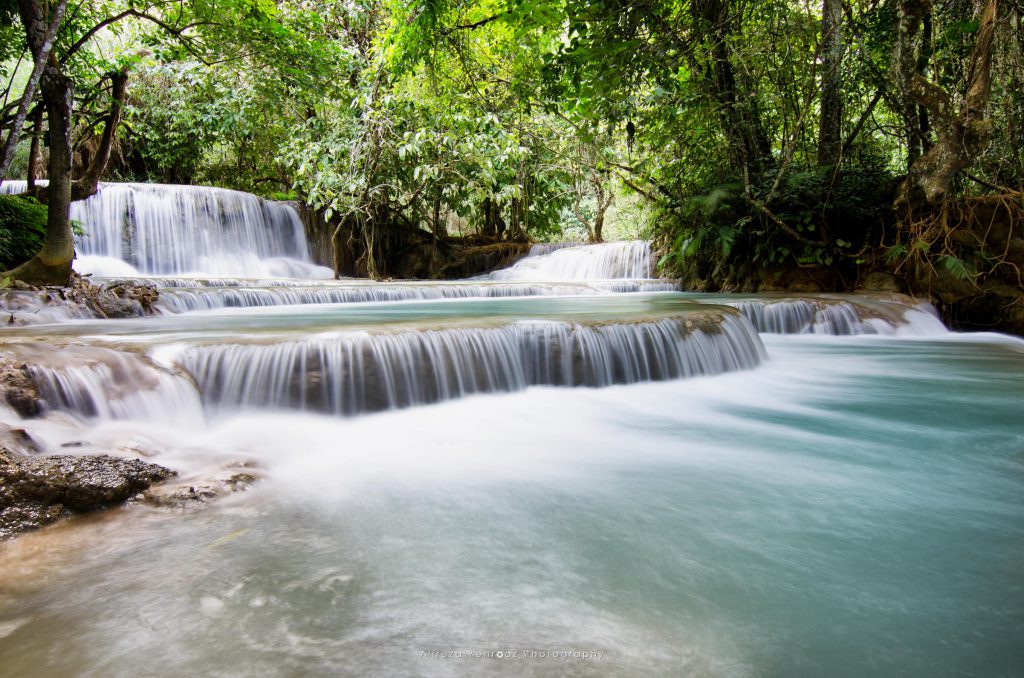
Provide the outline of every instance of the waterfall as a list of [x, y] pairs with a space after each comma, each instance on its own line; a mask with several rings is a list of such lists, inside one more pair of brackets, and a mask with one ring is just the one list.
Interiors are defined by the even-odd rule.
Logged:
[[701, 376], [753, 368], [766, 357], [761, 341], [748, 321], [731, 309], [710, 306], [708, 310], [635, 322], [602, 322], [587, 324], [540, 320], [523, 320], [497, 325], [388, 332], [340, 331], [272, 343], [159, 344], [151, 346], [152, 360], [131, 352], [100, 347], [75, 345], [56, 348], [38, 343], [7, 346], [5, 359], [28, 363], [28, 372], [46, 406], [100, 419], [171, 420], [186, 424], [202, 420], [204, 410], [233, 410], [249, 407], [287, 408], [348, 415], [433, 403], [479, 393], [513, 392], [532, 386], [598, 387]]
[[749, 301], [735, 302], [731, 304], [747, 317], [759, 332], [778, 334], [798, 334], [807, 333], [840, 335], [871, 334], [878, 332], [872, 325], [863, 322], [855, 306], [847, 302], [814, 302], [802, 299], [774, 301]]
[[592, 245], [566, 246], [549, 251], [540, 246], [539, 254], [532, 253], [508, 268], [492, 272], [489, 277], [496, 280], [555, 281], [613, 279], [641, 279], [650, 278], [652, 274], [652, 257], [650, 245], [647, 241], [624, 241]]
[[[94, 196], [71, 204], [71, 218], [82, 224], [85, 235], [76, 239], [77, 265], [99, 275], [177, 275], [189, 273], [251, 277], [286, 276], [329, 277], [328, 270], [311, 263], [303, 225], [297, 210], [291, 205], [269, 202], [251, 194], [211, 187], [121, 183], [102, 183]], [[25, 181], [5, 181], [0, 189], [4, 194], [25, 191]]]
[[940, 334], [948, 332], [929, 303], [913, 305], [906, 302], [864, 298], [854, 302], [828, 298], [730, 301], [713, 296], [714, 301], [735, 307], [751, 322], [758, 332], [777, 334], [814, 334], [837, 335], [890, 334], [903, 327], [913, 334]]
[[288, 305], [381, 302], [479, 298], [500, 298], [534, 296], [587, 295], [610, 293], [676, 291], [676, 286], [670, 283], [647, 281], [617, 281], [590, 285], [494, 284], [327, 284], [312, 286], [248, 286], [235, 284], [224, 286], [179, 286], [161, 291], [158, 306], [165, 311], [175, 313], [222, 308], [261, 307]]
[[28, 372], [47, 408], [69, 411], [88, 417], [158, 421], [167, 420], [185, 423], [194, 423], [203, 419], [202, 405], [194, 385], [186, 378], [167, 372], [152, 365], [139, 355], [99, 347], [73, 346], [57, 348], [36, 344], [12, 346], [5, 350], [26, 360]]
[[195, 378], [207, 405], [230, 409], [249, 407], [297, 408], [346, 415], [431, 403], [472, 394], [514, 391], [535, 385], [595, 387], [717, 374], [757, 366], [765, 352], [753, 328], [741, 316], [720, 312], [689, 318], [673, 317], [635, 323], [577, 324], [547, 321], [522, 321], [495, 327], [445, 329], [376, 334], [361, 332], [322, 334], [297, 341], [269, 344], [223, 344], [187, 347], [173, 361]]
[[539, 243], [532, 245], [527, 256], [540, 256], [552, 253], [552, 252], [567, 248], [584, 246], [586, 243], [578, 242], [555, 242], [551, 243]]

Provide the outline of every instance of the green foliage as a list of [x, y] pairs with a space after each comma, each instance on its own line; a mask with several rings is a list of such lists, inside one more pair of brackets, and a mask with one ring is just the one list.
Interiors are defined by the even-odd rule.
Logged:
[[891, 207], [897, 178], [883, 169], [849, 169], [836, 174], [830, 169], [805, 168], [780, 177], [776, 174], [763, 176], [746, 187], [740, 183], [717, 184], [663, 213], [665, 229], [672, 234], [671, 248], [661, 264], [668, 270], [677, 274], [700, 269], [706, 272], [715, 266], [728, 278], [740, 279], [758, 270], [797, 266], [847, 266], [858, 263], [859, 255], [894, 219]]
[[[663, 264], [671, 268], [694, 266], [729, 276], [775, 267], [853, 266], [865, 261], [894, 217], [891, 205], [899, 172], [936, 137], [927, 124], [914, 150], [906, 136], [914, 125], [891, 70], [898, 9], [906, 2], [844, 2], [844, 57], [837, 73], [823, 74], [821, 4], [776, 0], [755, 3], [597, 0], [198, 0], [186, 3], [99, 0], [78, 4], [61, 29], [56, 48], [76, 86], [76, 149], [98, 139], [110, 101], [105, 73], [128, 69], [130, 88], [115, 173], [122, 178], [215, 184], [278, 197], [296, 197], [325, 210], [331, 222], [352, 225], [365, 239], [382, 241], [399, 229], [537, 239], [583, 236], [597, 219], [604, 195], [609, 233], [652, 234], [670, 247]], [[992, 99], [993, 139], [970, 171], [994, 185], [1016, 187], [1024, 173], [1024, 78], [1018, 8], [1002, 10], [993, 58]], [[920, 43], [922, 75], [948, 92], [963, 92], [979, 27], [971, 2], [932, 3], [932, 34]], [[828, 76], [841, 82], [843, 154], [838, 168], [817, 166], [822, 85]], [[15, 2], [0, 1], [0, 60], [10, 66], [23, 49]], [[73, 54], [67, 52], [86, 34], [94, 38]], [[957, 276], [957, 263], [931, 258]]]
[[32, 258], [41, 248], [46, 236], [47, 208], [32, 198], [9, 195], [0, 195], [0, 270], [8, 270]]
[[963, 281], [969, 280], [976, 276], [977, 274], [968, 263], [956, 256], [951, 254], [942, 254], [937, 258], [941, 264], [955, 279]]

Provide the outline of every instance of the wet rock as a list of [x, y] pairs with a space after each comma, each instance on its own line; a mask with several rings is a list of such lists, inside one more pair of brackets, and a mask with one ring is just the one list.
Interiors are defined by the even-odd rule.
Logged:
[[43, 452], [42, 448], [25, 429], [13, 427], [0, 422], [0, 448], [7, 449], [22, 454], [37, 454]]
[[42, 413], [43, 406], [34, 382], [31, 377], [26, 364], [17, 362], [0, 355], [0, 390], [7, 405], [24, 418], [29, 418], [37, 416]]
[[258, 472], [252, 469], [250, 463], [227, 468], [211, 476], [190, 479], [186, 482], [167, 484], [152, 487], [142, 495], [142, 500], [153, 505], [168, 508], [187, 508], [226, 496], [233, 493], [246, 490], [259, 480]]
[[107, 318], [120, 318], [139, 317], [144, 315], [144, 311], [142, 305], [137, 301], [133, 299], [121, 298], [108, 294], [102, 294], [93, 299], [92, 304], [99, 314]]
[[156, 312], [155, 305], [159, 295], [155, 286], [151, 282], [129, 280], [97, 285], [85, 278], [73, 274], [69, 285], [35, 288], [30, 286], [13, 284], [11, 289], [0, 290], [0, 309], [11, 315], [0, 319], [10, 325], [22, 325], [89, 317], [112, 318], [136, 317]]
[[123, 503], [154, 484], [176, 475], [171, 469], [134, 459], [127, 459], [104, 455], [22, 456], [0, 447], [0, 540], [21, 532], [37, 528], [73, 514], [101, 510]]

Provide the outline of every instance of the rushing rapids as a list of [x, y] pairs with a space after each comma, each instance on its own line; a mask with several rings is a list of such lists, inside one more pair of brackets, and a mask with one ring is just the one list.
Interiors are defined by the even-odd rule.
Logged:
[[[30, 374], [46, 406], [92, 417], [131, 418], [166, 411], [194, 412], [193, 401], [201, 400], [206, 410], [220, 413], [254, 407], [286, 408], [349, 415], [437, 402], [473, 394], [518, 391], [533, 385], [597, 387], [709, 375], [756, 367], [765, 356], [759, 337], [746, 319], [729, 307], [690, 303], [674, 295], [649, 294], [617, 298], [614, 304], [600, 296], [448, 300], [352, 305], [328, 304], [288, 307], [229, 309], [118, 322], [116, 333], [103, 335], [110, 321], [94, 321], [49, 328], [30, 327], [11, 334], [16, 363], [31, 357]], [[75, 341], [59, 350], [32, 350], [41, 331], [55, 341]], [[79, 346], [83, 340], [99, 346]]]
[[[0, 442], [33, 440], [44, 454], [144, 456], [179, 473], [181, 484], [162, 489], [170, 507], [207, 495], [209, 474], [248, 478], [250, 490], [193, 512], [133, 503], [100, 519], [73, 521], [0, 547], [0, 673], [32, 678], [57, 675], [207, 675], [694, 675], [711, 677], [1014, 674], [1021, 662], [1018, 637], [1020, 560], [1012, 546], [1024, 540], [1024, 478], [1019, 461], [1024, 395], [1024, 342], [1000, 335], [947, 333], [928, 306], [900, 296], [696, 294], [650, 278], [649, 251], [639, 243], [546, 247], [489, 280], [382, 283], [275, 278], [271, 260], [295, 243], [279, 233], [267, 257], [228, 276], [181, 276], [172, 251], [146, 282], [159, 290], [158, 315], [109, 320], [54, 303], [52, 289], [7, 292], [9, 316], [0, 332], [0, 371], [6, 383]], [[128, 258], [93, 261], [130, 276], [136, 266]]]
[[178, 286], [161, 291], [158, 307], [174, 313], [222, 308], [261, 307], [292, 305], [412, 301], [425, 300], [575, 295], [675, 291], [677, 287], [673, 283], [653, 281], [596, 281], [589, 284], [552, 284], [508, 283], [473, 284], [387, 283], [375, 284], [327, 283], [315, 285], [211, 285], [190, 287]]
[[807, 299], [755, 300], [730, 301], [712, 297], [722, 303], [726, 303], [738, 309], [754, 326], [758, 332], [773, 334], [818, 334], [835, 335], [890, 334], [900, 328], [907, 327], [919, 334], [942, 333], [946, 331], [931, 304], [920, 304], [916, 307], [905, 301], [894, 301], [862, 297], [852, 301], [834, 297], [819, 297]]
[[137, 354], [94, 346], [67, 346], [59, 349], [40, 343], [6, 345], [3, 351], [3, 359], [26, 363], [27, 370], [45, 407], [51, 410], [63, 410], [89, 417], [104, 419], [159, 420], [193, 423], [203, 420], [202, 407], [198, 394], [190, 380], [157, 367]]

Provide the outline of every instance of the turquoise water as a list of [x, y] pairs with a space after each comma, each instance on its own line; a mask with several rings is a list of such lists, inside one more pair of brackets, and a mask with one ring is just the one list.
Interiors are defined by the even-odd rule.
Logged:
[[267, 477], [253, 489], [197, 511], [167, 512], [138, 506], [0, 546], [0, 675], [9, 676], [371, 676], [1018, 676], [1024, 666], [1024, 342], [995, 335], [951, 335], [934, 338], [763, 336], [770, 359], [756, 370], [688, 380], [597, 389], [534, 388], [349, 419], [283, 413], [233, 414], [185, 431], [151, 422], [97, 422], [88, 433], [92, 440], [144, 435], [162, 445], [163, 462], [185, 467], [208, 459], [255, 458]]

